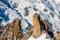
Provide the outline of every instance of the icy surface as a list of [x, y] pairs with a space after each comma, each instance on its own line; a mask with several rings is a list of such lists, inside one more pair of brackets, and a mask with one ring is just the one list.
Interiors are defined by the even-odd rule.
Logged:
[[46, 39], [46, 33], [43, 34], [39, 37], [38, 38], [34, 38], [32, 35], [28, 40], [50, 40], [50, 38]]
[[[31, 25], [33, 25], [33, 16], [36, 12], [37, 13], [45, 20], [48, 20], [52, 27], [55, 31], [59, 31], [60, 33], [60, 0], [0, 0], [0, 26], [4, 26], [8, 23], [10, 23], [16, 19], [17, 18], [19, 18], [21, 20], [22, 24], [20, 25], [22, 25], [22, 29], [24, 30], [22, 30], [25, 34], [26, 30], [25, 28]], [[44, 11], [45, 8], [47, 11]], [[42, 38], [41, 40], [43, 40]]]

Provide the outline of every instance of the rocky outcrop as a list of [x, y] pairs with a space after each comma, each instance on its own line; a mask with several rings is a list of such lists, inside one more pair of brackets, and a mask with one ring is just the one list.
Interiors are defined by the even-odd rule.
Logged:
[[[7, 24], [6, 26], [2, 28], [0, 32], [1, 34], [0, 34], [0, 40], [16, 40], [22, 36], [20, 35], [21, 34], [21, 21], [18, 18], [14, 22]], [[2, 32], [2, 33], [1, 32]], [[20, 32], [20, 33], [19, 33]]]
[[18, 18], [12, 23], [14, 28], [13, 31], [14, 36], [14, 40], [16, 40], [18, 36], [18, 33], [21, 32], [21, 22]]
[[32, 27], [34, 26], [31, 26], [27, 28], [27, 31], [23, 37], [22, 40], [28, 40], [28, 39], [32, 34], [33, 27], [32, 29]]
[[58, 33], [57, 34], [56, 40], [60, 40], [60, 32]]
[[39, 22], [39, 15], [36, 13], [33, 17], [33, 25], [34, 23], [33, 32], [33, 36], [36, 38], [41, 35], [42, 32], [40, 23]]

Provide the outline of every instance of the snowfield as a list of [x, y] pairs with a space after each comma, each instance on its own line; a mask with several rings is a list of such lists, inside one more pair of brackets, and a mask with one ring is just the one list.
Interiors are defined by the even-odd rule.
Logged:
[[46, 39], [46, 33], [43, 34], [39, 37], [38, 38], [34, 38], [32, 35], [28, 40], [50, 40], [50, 38]]

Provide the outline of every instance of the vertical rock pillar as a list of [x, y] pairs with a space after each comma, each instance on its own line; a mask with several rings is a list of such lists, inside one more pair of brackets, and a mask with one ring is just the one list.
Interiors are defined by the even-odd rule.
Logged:
[[18, 34], [20, 30], [21, 32], [21, 23], [19, 19], [17, 18], [13, 23], [14, 29], [13, 33], [14, 31], [14, 40], [17, 40]]
[[36, 13], [33, 17], [33, 25], [34, 23], [33, 32], [33, 37], [37, 38], [37, 37], [41, 35], [42, 31], [41, 30], [41, 26], [39, 22], [39, 15]]
[[56, 40], [60, 40], [60, 32], [58, 33], [57, 34]]

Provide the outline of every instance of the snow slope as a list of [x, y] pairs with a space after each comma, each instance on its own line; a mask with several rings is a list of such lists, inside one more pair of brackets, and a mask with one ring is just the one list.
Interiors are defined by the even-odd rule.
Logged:
[[50, 38], [46, 39], [46, 33], [43, 34], [39, 37], [38, 38], [34, 38], [32, 35], [28, 40], [50, 40]]

